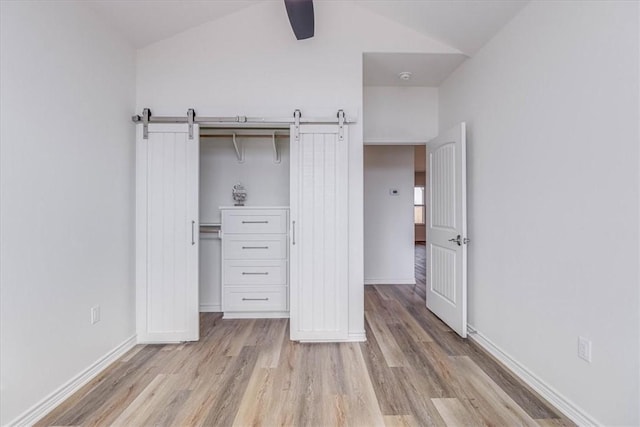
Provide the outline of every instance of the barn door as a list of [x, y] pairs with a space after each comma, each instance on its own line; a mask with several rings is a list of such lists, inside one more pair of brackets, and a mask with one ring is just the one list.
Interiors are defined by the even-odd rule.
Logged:
[[189, 139], [188, 124], [149, 124], [148, 139], [142, 137], [142, 126], [138, 126], [136, 149], [136, 315], [138, 342], [163, 342], [196, 341], [199, 337], [198, 278], [198, 204], [199, 148], [198, 127], [194, 126], [193, 139]]
[[428, 215], [427, 224], [426, 304], [429, 309], [447, 324], [463, 338], [467, 336], [467, 243], [466, 204], [466, 128], [464, 122], [427, 143], [427, 211]]
[[348, 334], [348, 132], [347, 126], [329, 125], [294, 125], [291, 129], [290, 170], [290, 205], [291, 219], [290, 242], [290, 335], [292, 340], [309, 341], [330, 341], [346, 339]]

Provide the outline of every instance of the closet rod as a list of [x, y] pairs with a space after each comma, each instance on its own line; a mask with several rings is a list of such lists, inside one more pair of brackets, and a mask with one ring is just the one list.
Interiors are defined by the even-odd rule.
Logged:
[[219, 223], [200, 223], [199, 232], [202, 234], [217, 234], [218, 237], [220, 237], [221, 228], [221, 224]]
[[259, 136], [268, 136], [270, 137], [274, 135], [279, 136], [289, 136], [290, 132], [289, 128], [280, 129], [270, 128], [231, 128], [227, 127], [221, 128], [200, 127], [200, 135], [206, 135], [213, 136], [217, 135], [228, 136], [232, 134], [246, 136], [250, 136], [254, 135]]
[[200, 134], [200, 139], [207, 138], [229, 138], [234, 135], [238, 137], [255, 137], [274, 138], [272, 137], [279, 138], [288, 138], [291, 136], [288, 134], [275, 134], [277, 135], [269, 134], [246, 134], [238, 132], [228, 132], [230, 133], [210, 134]]

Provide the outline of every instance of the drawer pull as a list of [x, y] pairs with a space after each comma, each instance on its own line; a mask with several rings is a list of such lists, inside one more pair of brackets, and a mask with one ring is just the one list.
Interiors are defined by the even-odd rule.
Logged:
[[269, 299], [268, 297], [264, 298], [244, 298], [243, 296], [242, 301], [268, 301]]
[[242, 272], [242, 275], [267, 275], [270, 273], [266, 272]]
[[269, 247], [267, 246], [242, 246], [243, 251], [245, 249], [269, 249]]
[[243, 219], [242, 224], [267, 224], [270, 222], [266, 220], [258, 221], [244, 221]]

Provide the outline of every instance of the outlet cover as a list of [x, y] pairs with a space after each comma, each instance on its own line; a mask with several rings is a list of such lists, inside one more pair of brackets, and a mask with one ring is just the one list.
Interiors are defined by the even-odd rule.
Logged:
[[579, 337], [578, 344], [578, 357], [590, 363], [592, 359], [592, 342], [584, 337]]
[[97, 305], [91, 308], [91, 324], [95, 324], [99, 322], [100, 320], [100, 307], [101, 306]]

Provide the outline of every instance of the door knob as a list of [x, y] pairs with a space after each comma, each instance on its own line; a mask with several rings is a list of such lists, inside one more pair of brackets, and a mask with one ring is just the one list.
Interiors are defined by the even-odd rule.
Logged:
[[461, 235], [457, 235], [457, 236], [458, 237], [447, 240], [450, 242], [457, 243], [458, 246], [462, 246]]

